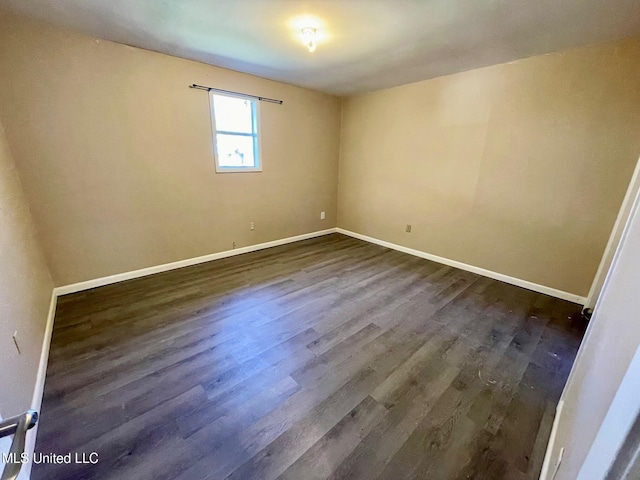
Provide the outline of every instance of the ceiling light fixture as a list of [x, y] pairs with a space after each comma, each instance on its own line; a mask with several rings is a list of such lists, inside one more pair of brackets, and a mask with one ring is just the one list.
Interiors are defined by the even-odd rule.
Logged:
[[309, 52], [315, 51], [316, 47], [316, 34], [317, 32], [315, 28], [310, 27], [306, 27], [301, 29], [301, 35], [302, 41], [307, 48]]

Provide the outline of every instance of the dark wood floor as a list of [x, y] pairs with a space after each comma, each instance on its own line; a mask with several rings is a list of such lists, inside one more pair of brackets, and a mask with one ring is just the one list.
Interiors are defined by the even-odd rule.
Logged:
[[555, 409], [583, 333], [577, 305], [336, 234], [61, 297], [58, 304], [36, 452], [98, 452], [99, 464], [35, 465], [33, 479], [304, 479], [532, 479], [538, 476]]

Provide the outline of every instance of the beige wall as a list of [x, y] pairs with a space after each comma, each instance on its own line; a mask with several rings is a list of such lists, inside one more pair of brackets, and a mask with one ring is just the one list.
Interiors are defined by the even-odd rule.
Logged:
[[[589, 47], [466, 72], [343, 100], [338, 227], [579, 295], [587, 295], [640, 151], [640, 38], [615, 44]], [[411, 234], [404, 233], [406, 223], [414, 226]]]
[[[227, 70], [83, 36], [1, 13], [0, 52], [3, 67], [0, 77], [0, 113], [56, 286], [63, 285], [229, 249], [323, 229], [338, 226], [371, 236], [575, 294], [587, 295], [640, 149], [640, 85], [640, 39], [579, 49], [471, 71], [343, 100], [342, 109], [338, 98]], [[193, 82], [284, 99], [284, 105], [261, 104], [263, 173], [215, 174], [213, 162], [207, 93], [186, 88]], [[414, 226], [411, 235], [403, 232], [407, 222]], [[339, 197], [337, 184], [339, 143], [340, 147]], [[319, 220], [319, 211], [327, 211], [327, 220]], [[257, 230], [248, 231], [252, 220]]]
[[[5, 135], [4, 129], [0, 121], [0, 416], [7, 418], [31, 408], [47, 316], [53, 287], [43, 254], [38, 243], [27, 204]], [[21, 354], [15, 348], [12, 337], [16, 330]]]
[[[258, 243], [334, 227], [336, 218], [340, 100], [331, 96], [219, 68], [71, 33], [28, 21], [0, 14], [0, 57], [3, 63], [0, 78], [0, 111], [56, 286], [63, 285], [225, 250]], [[285, 100], [283, 106], [261, 102], [263, 173], [215, 174], [207, 92], [186, 88], [192, 82]], [[319, 220], [321, 210], [327, 211], [327, 219]], [[255, 231], [248, 231], [250, 222], [255, 221]]]

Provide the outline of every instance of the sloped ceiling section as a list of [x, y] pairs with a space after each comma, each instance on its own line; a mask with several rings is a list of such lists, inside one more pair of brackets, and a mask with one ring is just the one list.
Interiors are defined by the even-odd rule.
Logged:
[[[253, 74], [338, 95], [357, 94], [577, 46], [614, 40], [640, 34], [640, 0], [319, 0], [315, 1], [261, 0], [0, 0], [1, 7], [97, 37]], [[299, 38], [300, 29], [306, 25], [318, 28], [318, 49], [312, 53], [307, 52]]]

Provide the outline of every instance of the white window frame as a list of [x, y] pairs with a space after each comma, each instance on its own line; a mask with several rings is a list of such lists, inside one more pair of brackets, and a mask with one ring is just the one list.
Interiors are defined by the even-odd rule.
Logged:
[[[260, 172], [262, 172], [262, 163], [260, 131], [260, 109], [259, 100], [254, 98], [239, 94], [238, 95], [226, 93], [222, 94], [214, 91], [209, 91], [210, 109], [213, 143], [213, 149], [216, 173]], [[252, 106], [253, 120], [255, 134], [246, 134], [237, 132], [217, 131], [216, 124], [214, 104], [214, 95], [250, 100]], [[217, 133], [255, 137], [254, 146], [254, 152], [255, 166], [239, 167], [226, 167], [220, 165], [219, 160], [217, 146]]]

